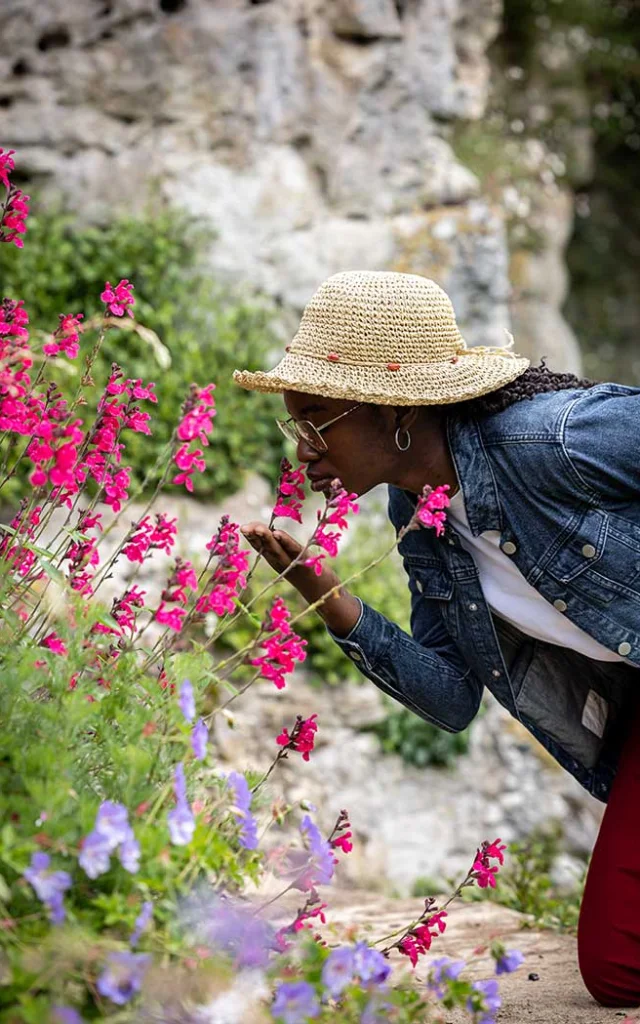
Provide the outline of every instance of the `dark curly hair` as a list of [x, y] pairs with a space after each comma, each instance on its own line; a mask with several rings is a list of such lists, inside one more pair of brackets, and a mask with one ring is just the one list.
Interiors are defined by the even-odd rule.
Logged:
[[531, 366], [513, 381], [485, 395], [449, 406], [448, 411], [464, 417], [477, 418], [498, 413], [515, 403], [527, 399], [533, 399], [536, 395], [570, 389], [587, 389], [593, 387], [597, 382], [568, 373], [559, 373], [548, 369], [543, 358], [539, 366]]

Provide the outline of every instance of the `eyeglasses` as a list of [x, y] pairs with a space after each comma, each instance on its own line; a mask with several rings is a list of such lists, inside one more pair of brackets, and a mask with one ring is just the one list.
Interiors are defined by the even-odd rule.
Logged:
[[324, 439], [321, 435], [330, 426], [359, 408], [366, 403], [359, 403], [338, 416], [321, 425], [317, 426], [306, 420], [298, 421], [291, 417], [286, 420], [276, 419], [277, 424], [286, 438], [297, 445], [301, 439], [320, 454], [328, 451], [328, 447]]

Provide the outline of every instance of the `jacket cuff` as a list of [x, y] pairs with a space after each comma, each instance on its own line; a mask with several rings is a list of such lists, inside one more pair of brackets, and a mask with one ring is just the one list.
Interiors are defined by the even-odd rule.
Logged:
[[392, 632], [391, 624], [379, 613], [365, 604], [358, 598], [361, 608], [360, 616], [352, 629], [346, 637], [339, 637], [329, 630], [330, 636], [349, 658], [362, 669], [371, 669], [378, 661], [388, 647]]

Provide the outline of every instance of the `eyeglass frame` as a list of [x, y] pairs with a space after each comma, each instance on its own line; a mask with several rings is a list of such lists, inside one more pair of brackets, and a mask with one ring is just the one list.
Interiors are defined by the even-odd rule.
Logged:
[[[303, 441], [320, 454], [326, 453], [329, 449], [321, 434], [329, 427], [338, 421], [366, 404], [365, 402], [361, 402], [321, 425], [317, 426], [310, 421], [306, 420], [297, 421], [294, 417], [290, 417], [286, 420], [276, 419], [277, 425], [286, 438], [296, 444]], [[310, 427], [311, 431], [317, 434], [323, 447], [318, 447], [317, 443], [311, 440], [300, 432], [300, 427], [305, 425]]]

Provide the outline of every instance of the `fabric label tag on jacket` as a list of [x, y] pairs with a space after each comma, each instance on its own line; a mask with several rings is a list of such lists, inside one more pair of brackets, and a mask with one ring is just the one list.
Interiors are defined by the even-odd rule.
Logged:
[[608, 702], [598, 693], [594, 689], [590, 689], [585, 702], [582, 715], [582, 725], [601, 739], [603, 737], [608, 715]]

